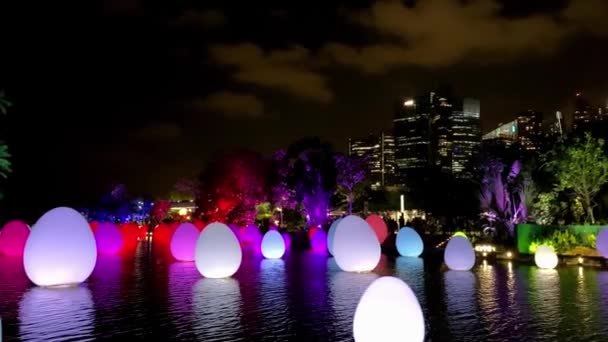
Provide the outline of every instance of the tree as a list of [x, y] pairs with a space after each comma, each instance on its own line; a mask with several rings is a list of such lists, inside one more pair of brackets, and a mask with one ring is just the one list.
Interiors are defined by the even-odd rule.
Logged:
[[7, 145], [1, 144], [0, 145], [0, 177], [7, 178], [8, 173], [12, 172], [11, 171], [11, 163], [8, 158], [11, 156], [9, 152], [8, 153], [8, 149]]
[[171, 198], [175, 201], [192, 200], [196, 199], [198, 197], [198, 193], [200, 189], [200, 182], [196, 179], [182, 178], [175, 183], [171, 194]]
[[556, 177], [555, 191], [570, 191], [582, 204], [585, 215], [585, 223], [595, 224], [594, 209], [596, 206], [594, 199], [604, 184], [608, 183], [608, 159], [604, 151], [604, 139], [594, 139], [590, 133], [586, 133], [583, 139], [577, 138], [572, 145], [559, 145], [545, 157], [549, 160], [546, 165], [548, 169], [554, 173]]
[[338, 193], [346, 197], [348, 204], [348, 215], [352, 214], [353, 203], [356, 195], [361, 193], [362, 186], [369, 173], [369, 166], [368, 157], [348, 156], [341, 154], [336, 154], [334, 157], [337, 174], [337, 178], [336, 180]]
[[497, 225], [495, 228], [501, 237], [505, 239], [513, 239], [515, 225], [526, 221], [527, 217], [526, 196], [525, 191], [530, 181], [529, 177], [521, 172], [522, 165], [517, 159], [508, 170], [506, 165], [498, 159], [493, 157], [487, 157], [481, 164], [482, 178], [480, 186], [480, 194], [479, 198], [480, 202], [481, 215], [486, 218], [493, 224]]

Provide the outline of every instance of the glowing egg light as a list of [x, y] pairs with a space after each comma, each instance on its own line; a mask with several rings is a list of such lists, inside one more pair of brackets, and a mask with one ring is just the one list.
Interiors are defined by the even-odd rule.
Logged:
[[312, 238], [315, 233], [319, 228], [317, 227], [311, 227], [308, 232], [309, 241], [310, 240], [312, 240]]
[[452, 236], [461, 236], [468, 239], [468, 238], [464, 232], [460, 231], [457, 232], [453, 234], [455, 235]]
[[129, 249], [133, 249], [137, 246], [139, 233], [140, 235], [139, 227], [136, 223], [130, 222], [131, 223], [126, 223], [122, 225], [120, 231], [123, 236], [123, 243], [124, 247]]
[[387, 226], [383, 219], [379, 216], [374, 214], [375, 215], [371, 215], [366, 218], [366, 222], [371, 226], [375, 233], [380, 243], [381, 245], [387, 237], [388, 235], [388, 231]]
[[424, 317], [420, 305], [416, 296], [409, 286], [399, 278], [386, 276], [379, 278], [372, 282], [363, 294], [357, 306], [354, 317], [353, 326], [354, 340], [358, 342], [397, 341], [403, 341], [422, 342], [425, 337], [425, 328]]
[[361, 272], [370, 271], [375, 268], [380, 259], [381, 253], [380, 244], [376, 235], [367, 222], [358, 216], [351, 215], [342, 219], [338, 224], [335, 231], [333, 242], [334, 257], [337, 264], [342, 270], [349, 272]]
[[97, 248], [97, 252], [102, 255], [115, 255], [119, 253], [123, 247], [124, 240], [123, 236], [119, 230], [113, 223], [106, 222], [99, 225], [95, 233], [95, 239]]
[[320, 253], [320, 254], [328, 252], [327, 251], [327, 236], [325, 232], [321, 229], [316, 229], [310, 241], [312, 251], [315, 253]]
[[409, 227], [405, 227], [400, 229], [397, 235], [396, 240], [396, 247], [398, 251], [401, 256], [413, 257], [417, 257], [421, 255], [424, 247], [423, 242], [419, 234], [413, 229]]
[[169, 244], [171, 239], [172, 233], [171, 229], [168, 225], [164, 223], [160, 223], [160, 224], [156, 226], [153, 232], [153, 240], [155, 243], [162, 244]]
[[471, 244], [468, 239], [462, 236], [453, 236], [447, 243], [444, 254], [444, 261], [449, 269], [457, 271], [468, 271], [475, 265], [475, 253]]
[[291, 245], [291, 237], [289, 233], [285, 232], [281, 234], [283, 238], [285, 246], [285, 249], [289, 249]]
[[341, 220], [342, 219], [336, 219], [331, 225], [327, 235], [327, 247], [330, 254], [333, 255], [333, 243], [335, 232], [335, 230], [338, 224]]
[[35, 224], [26, 243], [24, 251], [24, 268], [29, 279], [38, 286], [49, 286], [75, 284], [83, 282], [89, 277], [93, 270], [97, 259], [97, 250], [95, 238], [87, 222], [81, 214], [70, 208], [60, 207], [51, 210], [44, 214]]
[[541, 245], [537, 247], [534, 257], [536, 265], [540, 268], [547, 269], [552, 269], [556, 267], [558, 263], [558, 258], [556, 254], [553, 249], [549, 246], [545, 245]]
[[228, 226], [221, 223], [211, 223], [200, 234], [196, 244], [195, 257], [195, 264], [198, 270], [204, 277], [211, 278], [222, 278], [229, 277], [235, 273], [239, 268], [242, 260], [242, 251], [238, 240]]
[[285, 250], [285, 242], [283, 238], [279, 232], [275, 230], [269, 230], [264, 236], [261, 243], [261, 251], [264, 257], [268, 259], [277, 259], [281, 258], [284, 254]]
[[242, 240], [245, 244], [250, 245], [255, 245], [261, 242], [262, 236], [257, 225], [253, 224], [248, 224], [244, 229], [242, 235]]
[[599, 232], [596, 238], [596, 247], [598, 251], [604, 258], [608, 258], [608, 227], [603, 227]]
[[2, 230], [0, 230], [0, 255], [13, 256], [22, 256], [27, 239], [30, 233], [30, 229], [26, 223], [16, 220], [9, 222], [3, 226]]
[[176, 230], [171, 239], [170, 248], [171, 253], [174, 258], [179, 261], [194, 261], [195, 255], [196, 244], [200, 233], [196, 226], [190, 223], [182, 223]]

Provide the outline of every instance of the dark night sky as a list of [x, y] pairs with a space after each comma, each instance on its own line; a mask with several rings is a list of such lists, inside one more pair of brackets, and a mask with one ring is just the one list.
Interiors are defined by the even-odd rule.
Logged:
[[347, 137], [391, 127], [392, 105], [397, 98], [422, 92], [450, 82], [459, 94], [481, 98], [484, 132], [525, 109], [534, 108], [550, 115], [556, 110], [570, 111], [572, 94], [580, 89], [596, 103], [605, 103], [608, 93], [608, 2], [603, 0], [486, 0], [362, 1], [238, 1], [167, 1], [107, 0], [96, 7], [50, 4], [34, 8], [24, 0], [17, 7], [0, 10], [0, 27], [2, 34], [0, 85], [16, 105], [1, 125], [14, 156], [14, 172], [7, 183], [6, 208], [44, 208], [90, 198], [113, 182], [125, 183], [132, 194], [163, 195], [179, 177], [196, 175], [215, 151], [244, 146], [267, 153], [306, 135], [319, 135], [344, 151]]

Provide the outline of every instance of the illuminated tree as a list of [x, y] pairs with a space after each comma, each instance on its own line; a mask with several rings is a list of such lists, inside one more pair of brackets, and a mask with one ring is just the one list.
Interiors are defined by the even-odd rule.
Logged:
[[206, 221], [215, 221], [243, 225], [254, 222], [256, 217], [256, 206], [266, 200], [267, 167], [266, 162], [259, 154], [247, 151], [239, 151], [234, 153], [220, 155], [210, 162], [206, 171], [202, 174], [200, 194], [198, 200], [199, 212]]
[[151, 215], [152, 219], [156, 220], [156, 222], [162, 222], [166, 217], [171, 207], [171, 202], [167, 200], [158, 200], [156, 201], [155, 201], [153, 206], [151, 210]]
[[547, 156], [549, 161], [547, 163], [548, 170], [552, 171], [555, 175], [556, 180], [555, 191], [568, 191], [572, 193], [575, 198], [575, 203], [580, 200], [585, 214], [585, 223], [595, 224], [594, 209], [597, 205], [594, 199], [604, 184], [608, 183], [608, 158], [604, 151], [604, 139], [594, 139], [588, 132], [583, 139], [577, 138], [572, 145], [559, 145], [555, 150], [550, 152]]
[[348, 215], [352, 214], [352, 207], [356, 195], [361, 193], [364, 182], [369, 173], [369, 163], [367, 157], [348, 156], [341, 154], [336, 154], [334, 157], [337, 176], [338, 193], [346, 197], [348, 204]]

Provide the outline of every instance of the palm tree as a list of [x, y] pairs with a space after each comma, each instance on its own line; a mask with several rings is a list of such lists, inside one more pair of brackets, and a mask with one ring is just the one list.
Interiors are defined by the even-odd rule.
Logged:
[[0, 146], [0, 177], [6, 178], [7, 174], [11, 172], [11, 162], [7, 159], [11, 156], [6, 145], [2, 144]]

